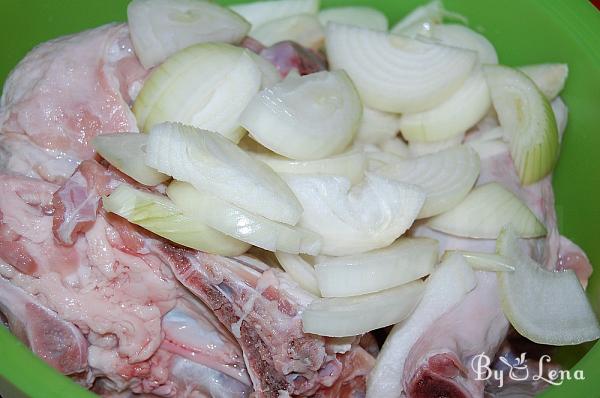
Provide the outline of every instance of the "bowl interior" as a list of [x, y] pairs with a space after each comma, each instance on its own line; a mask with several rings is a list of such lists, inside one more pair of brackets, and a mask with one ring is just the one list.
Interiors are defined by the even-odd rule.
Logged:
[[[554, 178], [558, 219], [561, 232], [581, 246], [588, 254], [593, 264], [600, 261], [600, 247], [595, 226], [600, 225], [600, 208], [597, 204], [600, 193], [600, 162], [595, 156], [600, 144], [600, 45], [600, 14], [586, 1], [559, 0], [544, 2], [516, 0], [444, 0], [445, 8], [466, 15], [470, 26], [487, 36], [496, 47], [502, 64], [517, 65], [547, 62], [567, 62], [571, 72], [563, 96], [570, 110], [569, 123], [564, 138], [561, 157]], [[3, 56], [0, 62], [0, 82], [4, 81], [8, 73], [35, 44], [66, 34], [73, 33], [113, 21], [125, 21], [127, 0], [63, 0], [59, 2], [6, 0], [3, 4], [3, 23], [0, 27], [0, 32], [5, 39], [0, 46]], [[25, 396], [38, 397], [91, 397], [91, 395], [55, 372], [32, 354], [5, 330], [0, 327], [0, 392], [11, 397]], [[569, 381], [544, 393], [546, 397], [589, 396], [600, 388], [600, 346], [593, 347], [590, 344], [560, 349], [556, 356], [566, 366], [574, 366], [585, 371], [586, 381]], [[425, 0], [323, 0], [324, 7], [354, 4], [370, 5], [384, 11], [392, 23]], [[588, 291], [596, 312], [600, 314], [600, 273], [594, 273]], [[240, 0], [223, 0], [224, 4], [244, 2]]]

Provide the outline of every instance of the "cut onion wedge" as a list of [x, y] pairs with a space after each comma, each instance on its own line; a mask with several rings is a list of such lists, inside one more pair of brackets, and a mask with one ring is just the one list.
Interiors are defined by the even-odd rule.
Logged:
[[321, 295], [319, 290], [315, 271], [312, 265], [307, 262], [301, 255], [292, 254], [280, 252], [276, 252], [275, 255], [282, 268], [289, 274], [291, 278], [307, 291], [317, 296]]
[[391, 33], [404, 35], [412, 37], [419, 35], [430, 36], [432, 26], [442, 23], [443, 17], [447, 13], [444, 9], [441, 0], [435, 0], [416, 8], [404, 17], [391, 28]]
[[559, 140], [555, 118], [547, 99], [538, 89], [533, 81], [522, 72], [505, 66], [487, 65], [484, 70], [490, 89], [493, 104], [496, 111], [502, 128], [507, 133], [511, 155], [520, 180], [523, 185], [528, 185], [540, 180], [552, 171], [558, 158], [559, 150]]
[[387, 338], [378, 357], [374, 368], [369, 375], [367, 389], [367, 397], [397, 397], [403, 389], [402, 378], [397, 376], [403, 374], [405, 362], [411, 349], [426, 329], [430, 327], [436, 319], [446, 313], [463, 299], [476, 285], [475, 273], [461, 255], [454, 255], [443, 261], [427, 279], [425, 291], [423, 297], [411, 316], [402, 322], [394, 326]]
[[274, 19], [259, 26], [251, 32], [252, 37], [266, 46], [270, 46], [282, 41], [293, 41], [307, 48], [318, 49], [322, 46], [324, 39], [324, 30], [316, 15], [312, 14], [299, 14], [278, 19]]
[[316, 232], [323, 237], [323, 245], [321, 253], [334, 256], [356, 254], [388, 246], [408, 229], [421, 209], [426, 195], [417, 187], [373, 175], [367, 173], [365, 180], [356, 186], [352, 186], [349, 180], [344, 177], [296, 175], [287, 174], [283, 176], [302, 204], [304, 211], [298, 225]]
[[270, 0], [268, 1], [259, 1], [248, 3], [231, 5], [230, 8], [251, 23], [253, 30], [263, 24], [273, 20], [306, 13], [313, 14], [317, 14], [320, 6], [320, 0]]
[[359, 96], [347, 75], [342, 71], [330, 72], [324, 71], [300, 77], [290, 76], [280, 83], [262, 91], [252, 99], [241, 117], [241, 123], [259, 143], [277, 153], [292, 159], [307, 160], [323, 158], [342, 152], [350, 143], [354, 137], [361, 117], [362, 107]]
[[93, 139], [92, 144], [95, 150], [107, 161], [113, 166], [125, 174], [144, 185], [151, 186], [157, 185], [169, 179], [168, 175], [159, 172], [145, 164], [146, 148], [148, 137], [146, 134], [134, 133], [120, 133], [116, 134], [109, 134], [97, 136]]
[[263, 77], [261, 70], [247, 50], [226, 44], [214, 44], [210, 43], [191, 46], [174, 55], [153, 71], [137, 97], [133, 108], [140, 130], [147, 131], [156, 124], [167, 121], [184, 123], [219, 133], [237, 143], [246, 132], [240, 128], [239, 116], [253, 97], [259, 90]]
[[239, 43], [250, 30], [250, 25], [246, 20], [230, 10], [212, 2], [195, 0], [134, 0], [129, 3], [127, 11], [129, 31], [135, 52], [141, 63], [147, 69], [159, 64], [172, 55], [181, 50], [194, 44], [212, 42]]
[[456, 250], [449, 250], [444, 253], [443, 259], [455, 253], [462, 255], [474, 270], [492, 272], [511, 272], [515, 269], [508, 259], [497, 254], [490, 253]]
[[260, 161], [256, 160], [230, 141], [218, 134], [175, 123], [164, 123], [151, 128], [148, 141], [146, 163], [150, 166], [181, 181], [189, 182], [198, 189], [203, 190], [244, 209], [269, 219], [294, 225], [298, 220], [302, 212], [302, 207], [284, 181], [271, 169]]
[[506, 224], [511, 223], [519, 235], [524, 238], [534, 238], [546, 235], [546, 228], [536, 217], [533, 213], [516, 195], [497, 183], [494, 182], [479, 186], [472, 190], [461, 203], [444, 213], [436, 216], [428, 221], [428, 225], [433, 229], [446, 233], [461, 237], [485, 239], [495, 239]]
[[302, 253], [313, 254], [318, 254], [321, 246], [321, 239], [317, 234], [306, 230], [270, 220], [247, 211], [205, 192], [195, 189], [192, 185], [178, 181], [174, 181], [168, 186], [167, 195], [190, 218], [197, 219], [215, 229], [227, 235], [269, 251], [279, 251], [294, 254]]
[[109, 196], [103, 198], [103, 206], [106, 211], [114, 213], [126, 219], [130, 222], [148, 230], [173, 242], [184, 246], [205, 252], [227, 256], [234, 256], [239, 255], [247, 251], [250, 245], [230, 237], [184, 215], [174, 203], [164, 196], [138, 190], [126, 184], [118, 186]]
[[480, 164], [478, 155], [471, 149], [465, 146], [458, 146], [437, 153], [410, 159], [401, 159], [396, 162], [378, 169], [376, 174], [409, 184], [417, 185], [424, 190], [427, 196], [425, 203], [418, 216], [420, 218], [430, 217], [448, 211], [463, 201], [473, 186], [479, 174]]
[[553, 113], [554, 113], [559, 135], [559, 140], [560, 140], [566, 128], [568, 121], [568, 109], [566, 105], [559, 96], [552, 101], [551, 105]]
[[303, 174], [330, 175], [347, 177], [353, 184], [360, 182], [364, 176], [367, 164], [367, 159], [364, 153], [358, 152], [348, 152], [333, 157], [316, 160], [306, 161], [302, 161], [285, 158], [275, 154], [261, 153], [251, 153], [252, 156], [266, 164], [278, 173]]
[[399, 322], [409, 316], [417, 305], [422, 297], [426, 285], [419, 280], [401, 286], [375, 293], [360, 296], [343, 298], [326, 298], [313, 301], [302, 313], [303, 332], [332, 337], [341, 337], [358, 335]]
[[359, 6], [347, 6], [345, 7], [337, 7], [325, 9], [320, 11], [318, 17], [322, 25], [325, 26], [330, 22], [352, 25], [375, 30], [386, 31], [388, 30], [388, 21], [386, 16], [380, 11], [371, 7]]
[[416, 113], [404, 113], [399, 121], [399, 127], [404, 138], [409, 141], [423, 141], [428, 142], [444, 140], [463, 134], [485, 116], [491, 106], [490, 93], [484, 75], [479, 67], [458, 90], [444, 102], [429, 110]]
[[437, 40], [442, 44], [455, 47], [462, 48], [474, 51], [478, 54], [480, 64], [498, 64], [498, 57], [495, 48], [487, 38], [481, 34], [463, 25], [453, 24], [440, 24], [431, 26], [431, 34], [433, 38]]
[[362, 118], [358, 130], [356, 138], [356, 142], [367, 144], [376, 144], [388, 140], [397, 136], [399, 131], [399, 124], [400, 116], [396, 114], [380, 111], [366, 107], [363, 108]]
[[248, 52], [248, 53], [256, 64], [260, 70], [262, 75], [262, 79], [260, 88], [261, 90], [273, 86], [281, 81], [281, 76], [279, 72], [275, 66], [270, 62], [261, 56], [257, 54], [252, 52]]
[[498, 274], [499, 286], [503, 311], [515, 329], [522, 335], [535, 343], [553, 345], [574, 345], [600, 338], [600, 326], [583, 289], [575, 273], [571, 270], [556, 272], [546, 270], [526, 255], [521, 248], [517, 235], [510, 227], [500, 233], [497, 244], [498, 253], [508, 258], [516, 271]]
[[455, 147], [461, 144], [464, 138], [464, 134], [460, 134], [443, 140], [437, 141], [428, 142], [422, 141], [413, 141], [409, 142], [408, 146], [409, 152], [412, 156], [417, 157], [426, 156], [424, 155], [432, 154], [448, 149]]
[[438, 260], [438, 244], [435, 240], [423, 238], [401, 238], [388, 247], [352, 256], [332, 257], [314, 264], [319, 288], [323, 297], [346, 297], [376, 292], [401, 285], [421, 278], [431, 273]]
[[543, 64], [529, 65], [518, 68], [529, 77], [546, 97], [550, 101], [556, 98], [563, 89], [568, 75], [568, 64], [552, 63]]
[[405, 158], [410, 156], [411, 154], [409, 147], [402, 139], [398, 138], [393, 138], [382, 142], [377, 145], [382, 151], [401, 157]]
[[432, 108], [449, 98], [465, 81], [473, 68], [477, 56], [474, 52], [425, 42], [409, 38], [348, 25], [329, 23], [326, 29], [326, 43], [327, 55], [332, 69], [344, 69], [355, 84], [366, 106], [376, 109], [395, 113], [418, 112]]

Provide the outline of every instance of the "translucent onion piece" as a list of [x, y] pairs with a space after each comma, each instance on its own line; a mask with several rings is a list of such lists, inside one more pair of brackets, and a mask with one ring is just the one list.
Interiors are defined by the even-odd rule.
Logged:
[[404, 138], [409, 141], [424, 141], [428, 142], [448, 139], [463, 134], [485, 116], [491, 106], [490, 93], [484, 76], [479, 67], [452, 96], [442, 103], [429, 110], [417, 113], [404, 113], [399, 121], [399, 127]]
[[238, 43], [244, 38], [250, 29], [250, 24], [237, 14], [228, 9], [212, 2], [195, 0], [134, 0], [129, 3], [127, 12], [129, 31], [136, 54], [145, 68], [156, 66], [175, 53], [185, 48], [198, 43], [215, 42]]
[[145, 150], [147, 143], [148, 136], [146, 134], [134, 133], [120, 133], [118, 134], [109, 134], [97, 136], [93, 139], [92, 143], [95, 150], [114, 167], [140, 183], [149, 186], [155, 186], [169, 179], [169, 176], [159, 172], [145, 164]]
[[401, 238], [388, 247], [353, 256], [333, 257], [323, 261], [317, 261], [315, 268], [319, 288], [323, 297], [346, 297], [376, 292], [401, 285], [421, 278], [431, 273], [438, 260], [438, 242], [431, 239], [419, 239]]
[[433, 25], [431, 28], [432, 37], [445, 45], [467, 49], [477, 52], [480, 64], [498, 64], [498, 57], [495, 48], [487, 38], [481, 34], [463, 25], [453, 24], [442, 24], [440, 25]]
[[368, 144], [376, 144], [390, 139], [396, 137], [399, 131], [399, 124], [400, 116], [396, 114], [380, 111], [364, 107], [361, 120], [356, 137], [356, 142]]
[[345, 7], [337, 7], [325, 9], [319, 12], [318, 17], [322, 25], [325, 26], [330, 22], [353, 25], [375, 30], [386, 31], [388, 30], [388, 21], [386, 16], [380, 11], [371, 7], [359, 6], [347, 6]]
[[546, 97], [550, 101], [557, 97], [564, 87], [568, 74], [568, 64], [552, 63], [548, 63], [546, 64], [529, 65], [518, 68], [524, 73], [534, 82], [539, 89]]
[[163, 123], [151, 129], [148, 142], [146, 162], [150, 166], [181, 181], [189, 182], [197, 188], [210, 193], [244, 209], [267, 218], [293, 225], [297, 222], [302, 211], [301, 205], [282, 179], [271, 169], [260, 161], [254, 159], [230, 141], [215, 133], [175, 123]]
[[348, 178], [328, 176], [309, 176], [288, 174], [283, 176], [305, 209], [298, 225], [316, 232], [323, 237], [322, 253], [326, 255], [346, 255], [355, 254], [388, 246], [410, 227], [424, 202], [425, 194], [417, 187], [369, 174], [359, 185], [352, 186]]
[[256, 64], [260, 70], [262, 75], [262, 79], [260, 88], [261, 90], [269, 87], [273, 86], [281, 81], [281, 76], [279, 72], [275, 66], [270, 62], [261, 56], [257, 54], [252, 52], [248, 52], [248, 53]]
[[273, 0], [269, 1], [260, 1], [242, 4], [236, 4], [229, 7], [251, 23], [253, 29], [272, 20], [305, 13], [317, 14], [320, 4], [320, 0]]
[[497, 254], [478, 252], [458, 250], [451, 250], [444, 253], [444, 258], [455, 253], [462, 255], [474, 270], [493, 272], [511, 272], [515, 270], [514, 266], [510, 264], [510, 261], [506, 258]]
[[409, 157], [411, 153], [408, 146], [402, 139], [397, 138], [393, 138], [382, 142], [378, 145], [381, 150], [388, 153], [401, 157]]
[[403, 159], [377, 170], [376, 174], [409, 184], [413, 184], [423, 189], [427, 196], [425, 203], [418, 216], [420, 218], [430, 217], [448, 211], [463, 201], [473, 186], [479, 174], [480, 164], [478, 155], [471, 149], [465, 146], [458, 146], [437, 153], [410, 159]]
[[446, 13], [440, 0], [434, 0], [422, 6], [420, 6], [414, 9], [391, 28], [391, 33], [404, 35], [412, 37], [419, 35], [430, 36], [432, 27], [436, 24], [441, 24], [445, 13]]
[[557, 125], [559, 135], [559, 139], [561, 138], [566, 128], [568, 121], [568, 109], [566, 105], [559, 96], [552, 101], [551, 105], [555, 118]]
[[314, 301], [302, 313], [303, 332], [325, 336], [336, 337], [341, 337], [358, 335], [399, 322], [409, 316], [417, 305], [422, 297], [426, 285], [419, 280], [404, 285], [379, 292], [355, 297], [337, 298], [327, 298]]
[[352, 83], [343, 71], [330, 72], [324, 71], [300, 77], [290, 76], [280, 83], [257, 94], [251, 101], [241, 117], [241, 123], [259, 143], [277, 153], [292, 159], [306, 160], [323, 158], [342, 152], [351, 142], [358, 127], [362, 110], [360, 99]]
[[376, 109], [395, 113], [418, 112], [429, 109], [441, 103], [457, 90], [467, 78], [477, 58], [474, 52], [425, 42], [405, 37], [348, 25], [329, 23], [326, 29], [326, 47], [331, 69], [344, 69], [355, 84], [366, 106]]
[[275, 255], [281, 266], [290, 276], [295, 281], [305, 290], [317, 296], [321, 295], [319, 290], [315, 271], [312, 265], [309, 263], [299, 255], [280, 252], [276, 252]]
[[558, 158], [559, 150], [559, 140], [555, 118], [548, 101], [538, 89], [533, 81], [522, 72], [505, 66], [486, 65], [484, 70], [490, 89], [494, 107], [498, 115], [501, 127], [507, 134], [510, 145], [511, 156], [522, 184], [529, 185], [543, 178], [552, 171]]
[[476, 285], [475, 273], [461, 255], [451, 256], [441, 263], [427, 279], [425, 291], [423, 297], [411, 316], [402, 322], [394, 326], [387, 338], [377, 358], [376, 365], [369, 375], [367, 389], [367, 397], [397, 397], [402, 390], [402, 378], [397, 376], [403, 374], [406, 359], [417, 340], [423, 335], [423, 331], [430, 327], [438, 318], [447, 312], [462, 300]]
[[197, 219], [215, 229], [240, 240], [269, 251], [278, 251], [295, 254], [302, 253], [317, 254], [321, 246], [321, 238], [313, 232], [270, 220], [247, 211], [220, 199], [208, 193], [195, 189], [192, 185], [174, 180], [168, 187], [167, 194], [185, 214], [192, 218]]
[[236, 256], [247, 251], [250, 245], [223, 234], [197, 221], [185, 216], [177, 206], [167, 198], [161, 195], [137, 190], [126, 184], [122, 184], [107, 197], [103, 197], [103, 206], [105, 210], [117, 214], [125, 219], [173, 242], [194, 249], [210, 253], [228, 256]]
[[464, 138], [464, 134], [460, 134], [443, 140], [430, 142], [412, 141], [408, 144], [409, 153], [414, 157], [418, 157], [439, 152], [459, 145], [461, 144]]
[[528, 238], [540, 237], [546, 235], [546, 229], [529, 208], [514, 194], [498, 183], [489, 183], [477, 187], [471, 191], [463, 201], [452, 209], [429, 220], [428, 225], [433, 229], [446, 233], [462, 237], [486, 239], [495, 239], [506, 224], [511, 223], [521, 237]]
[[136, 99], [133, 110], [141, 130], [146, 132], [153, 126], [164, 121], [179, 122], [219, 133], [237, 143], [246, 132], [240, 128], [239, 116], [252, 98], [259, 91], [263, 78], [261, 70], [247, 50], [226, 44], [200, 44], [188, 48], [174, 55], [153, 71]]
[[324, 30], [316, 15], [312, 14], [299, 14], [277, 19], [264, 23], [253, 30], [252, 37], [266, 46], [270, 46], [279, 42], [289, 40], [308, 48], [318, 49], [322, 46], [324, 39]]
[[516, 233], [510, 228], [503, 231], [498, 238], [498, 253], [510, 259], [516, 271], [498, 274], [499, 286], [503, 311], [511, 323], [519, 333], [532, 341], [540, 344], [559, 345], [574, 345], [600, 338], [600, 326], [583, 289], [575, 273], [571, 270], [556, 272], [545, 270], [523, 252]]

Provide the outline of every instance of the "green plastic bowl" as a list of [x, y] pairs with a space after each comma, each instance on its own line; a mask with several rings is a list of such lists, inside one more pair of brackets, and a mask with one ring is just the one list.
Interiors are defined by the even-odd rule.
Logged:
[[[484, 33], [495, 45], [502, 63], [509, 65], [518, 65], [547, 62], [565, 62], [569, 64], [570, 74], [566, 88], [562, 95], [570, 110], [569, 123], [564, 140], [561, 157], [554, 179], [559, 225], [561, 232], [576, 242], [586, 251], [593, 263], [600, 263], [599, 234], [594, 228], [600, 225], [600, 158], [600, 14], [586, 0], [505, 0], [501, 1], [481, 0], [444, 0], [447, 9], [466, 15], [470, 26]], [[4, 80], [8, 73], [33, 46], [49, 39], [94, 27], [113, 21], [125, 21], [127, 0], [2, 0], [1, 48], [0, 79]], [[6, 398], [21, 397], [43, 398], [88, 397], [93, 396], [57, 373], [40, 360], [4, 329], [0, 327], [0, 395]], [[543, 397], [600, 397], [600, 346], [583, 345], [561, 349], [554, 357], [560, 359], [564, 365], [584, 370], [585, 381], [569, 381], [544, 393]], [[371, 5], [385, 12], [393, 23], [424, 0], [323, 0], [324, 7], [354, 4]], [[594, 273], [588, 291], [595, 309], [600, 315], [600, 273]]]

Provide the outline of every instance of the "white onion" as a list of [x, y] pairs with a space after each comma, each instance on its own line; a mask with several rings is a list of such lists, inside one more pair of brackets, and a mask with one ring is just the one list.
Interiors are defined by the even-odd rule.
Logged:
[[324, 39], [324, 30], [316, 15], [312, 14], [300, 14], [272, 20], [257, 27], [252, 31], [252, 37], [266, 46], [270, 46], [281, 41], [293, 41], [307, 48], [317, 49], [322, 46]]
[[489, 253], [458, 250], [449, 250], [444, 253], [444, 258], [455, 253], [461, 254], [474, 270], [492, 272], [512, 272], [515, 268], [506, 257], [495, 254]]
[[461, 203], [444, 213], [436, 216], [428, 221], [429, 227], [442, 232], [462, 237], [485, 239], [495, 239], [506, 224], [512, 224], [520, 236], [527, 238], [540, 237], [546, 235], [546, 229], [533, 213], [516, 195], [497, 183], [493, 182], [474, 188]]
[[559, 138], [562, 137], [567, 125], [568, 121], [568, 109], [566, 105], [560, 97], [556, 97], [551, 104], [552, 110], [554, 114], [559, 134]]
[[386, 16], [380, 11], [371, 7], [361, 6], [346, 6], [344, 7], [340, 7], [328, 8], [320, 11], [318, 16], [321, 23], [324, 27], [330, 22], [332, 22], [353, 25], [376, 30], [384, 31], [388, 31], [388, 21]]
[[136, 54], [142, 64], [146, 68], [156, 66], [175, 53], [185, 48], [198, 43], [215, 42], [238, 43], [244, 38], [250, 29], [250, 24], [240, 16], [228, 9], [212, 2], [195, 0], [134, 0], [129, 3], [127, 11], [129, 31]]
[[425, 284], [419, 280], [404, 285], [379, 292], [355, 297], [337, 298], [327, 298], [313, 301], [302, 313], [303, 332], [332, 337], [341, 337], [359, 335], [375, 329], [391, 325], [404, 319], [410, 315], [419, 302], [425, 288]]
[[281, 266], [290, 276], [295, 281], [305, 290], [317, 296], [320, 296], [316, 275], [314, 268], [300, 255], [279, 252], [275, 252], [275, 255]]
[[225, 234], [269, 251], [278, 251], [295, 254], [302, 253], [317, 254], [321, 246], [321, 238], [313, 232], [270, 220], [247, 211], [205, 192], [195, 189], [192, 185], [174, 180], [168, 187], [167, 194], [173, 201], [188, 217], [196, 219]]
[[450, 210], [461, 202], [467, 195], [473, 186], [479, 174], [480, 166], [479, 158], [473, 150], [465, 146], [458, 146], [440, 152], [411, 159], [401, 159], [396, 162], [376, 170], [376, 174], [399, 181], [421, 187], [425, 192], [427, 196], [425, 203], [419, 214], [419, 218], [429, 217]]
[[272, 86], [280, 82], [281, 80], [281, 76], [279, 72], [275, 66], [270, 62], [264, 58], [257, 54], [252, 52], [248, 52], [248, 53], [256, 64], [260, 70], [262, 75], [262, 79], [260, 88], [261, 90]]
[[545, 95], [548, 100], [552, 100], [557, 97], [564, 87], [568, 74], [568, 64], [552, 63], [548, 63], [546, 64], [540, 64], [523, 66], [518, 68], [523, 72], [534, 82], [541, 92]]
[[237, 143], [246, 132], [240, 128], [239, 116], [260, 87], [263, 79], [263, 73], [247, 50], [226, 44], [214, 44], [210, 43], [192, 46], [175, 54], [152, 72], [135, 101], [133, 109], [141, 131], [147, 131], [153, 126], [164, 121], [179, 122], [219, 133]]
[[442, 24], [438, 25], [432, 25], [431, 30], [432, 37], [445, 45], [467, 49], [477, 52], [480, 64], [498, 64], [498, 57], [495, 48], [485, 36], [463, 25], [453, 24]]
[[164, 196], [138, 190], [126, 184], [118, 186], [108, 197], [103, 198], [103, 209], [121, 216], [127, 220], [171, 241], [181, 245], [206, 252], [228, 256], [233, 256], [241, 254], [247, 251], [250, 245], [230, 237], [186, 216], [182, 212], [174, 203]]
[[431, 30], [434, 25], [442, 23], [443, 17], [447, 13], [444, 9], [441, 0], [434, 0], [426, 4], [415, 8], [410, 13], [405, 16], [391, 28], [390, 33], [406, 35], [412, 37], [419, 35], [428, 36], [431, 34]]
[[425, 199], [425, 194], [415, 186], [368, 174], [363, 182], [353, 187], [349, 180], [343, 177], [298, 175], [286, 174], [284, 178], [296, 195], [304, 209], [299, 225], [305, 228], [316, 232], [324, 238], [321, 253], [328, 255], [344, 255], [355, 254], [387, 246], [403, 234], [412, 223], [419, 212]]
[[393, 138], [382, 142], [377, 145], [382, 151], [401, 157], [405, 158], [410, 156], [411, 154], [409, 147], [402, 139], [398, 138]]
[[343, 151], [352, 141], [360, 120], [362, 108], [360, 99], [351, 81], [343, 71], [331, 72], [324, 71], [300, 77], [289, 76], [282, 82], [257, 94], [251, 101], [241, 117], [241, 123], [259, 143], [277, 153], [290, 158], [305, 160], [323, 158]]
[[438, 260], [438, 242], [431, 239], [421, 239], [401, 238], [388, 247], [357, 255], [338, 257], [332, 257], [325, 260], [316, 262], [315, 269], [319, 288], [323, 297], [346, 297], [376, 292], [401, 285], [421, 278], [431, 273]]
[[263, 24], [275, 19], [283, 18], [304, 13], [317, 14], [320, 4], [320, 0], [269, 0], [267, 1], [259, 1], [247, 3], [231, 5], [230, 8], [251, 23], [253, 30]]
[[409, 142], [408, 147], [409, 153], [414, 157], [418, 157], [439, 152], [450, 148], [455, 147], [461, 144], [464, 138], [464, 134], [460, 134], [443, 140], [429, 142], [421, 141], [413, 141]]
[[376, 144], [390, 139], [396, 137], [399, 131], [399, 124], [400, 116], [396, 114], [380, 111], [366, 107], [363, 108], [362, 118], [358, 130], [356, 138], [356, 142], [368, 144]]
[[329, 23], [326, 29], [326, 43], [327, 55], [332, 69], [344, 69], [355, 84], [366, 106], [376, 109], [395, 113], [418, 112], [429, 109], [443, 102], [461, 86], [472, 70], [477, 57], [474, 52], [430, 43], [409, 38], [347, 25]]
[[145, 163], [145, 150], [148, 138], [147, 134], [133, 133], [120, 133], [118, 134], [108, 134], [97, 136], [93, 139], [92, 143], [95, 150], [106, 160], [113, 166], [135, 180], [145, 185], [154, 186], [159, 184], [169, 179], [169, 176], [159, 172], [149, 167]]
[[152, 128], [148, 139], [146, 162], [150, 166], [181, 181], [189, 182], [197, 188], [208, 192], [244, 209], [269, 219], [295, 225], [302, 211], [302, 207], [284, 181], [271, 169], [260, 161], [254, 159], [230, 141], [215, 133], [179, 124], [163, 123]]

